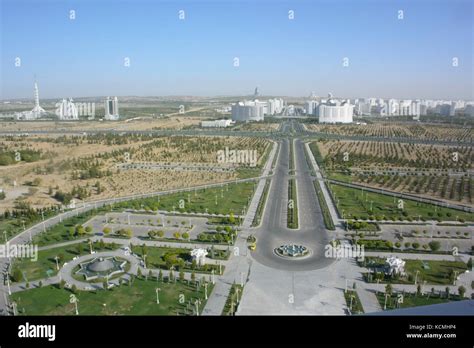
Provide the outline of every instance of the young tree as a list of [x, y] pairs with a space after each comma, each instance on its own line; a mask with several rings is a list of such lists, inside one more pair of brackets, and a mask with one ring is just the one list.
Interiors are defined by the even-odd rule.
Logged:
[[429, 241], [429, 246], [432, 251], [438, 251], [440, 249], [440, 245], [441, 246], [439, 241], [431, 241], [430, 243]]
[[458, 293], [461, 299], [463, 299], [466, 291], [466, 288], [464, 286], [460, 286], [458, 289]]

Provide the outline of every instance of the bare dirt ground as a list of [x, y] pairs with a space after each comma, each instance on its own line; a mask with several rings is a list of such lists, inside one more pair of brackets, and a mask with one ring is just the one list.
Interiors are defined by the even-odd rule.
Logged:
[[25, 132], [32, 131], [45, 131], [53, 129], [58, 130], [76, 131], [89, 130], [140, 130], [163, 129], [174, 129], [178, 130], [190, 126], [198, 126], [203, 119], [199, 117], [172, 116], [168, 117], [155, 118], [149, 117], [143, 117], [136, 119], [121, 120], [112, 122], [94, 121], [66, 122], [54, 121], [8, 122], [0, 122], [0, 132], [17, 131]]
[[75, 190], [76, 200], [91, 200], [200, 185], [236, 179], [239, 174], [235, 171], [175, 171], [167, 169], [154, 170], [138, 169], [119, 170], [117, 164], [126, 162], [126, 155], [130, 156], [130, 161], [137, 162], [196, 164], [203, 163], [219, 166], [228, 167], [228, 163], [218, 163], [217, 158], [217, 151], [225, 149], [254, 149], [258, 151], [259, 164], [264, 160], [264, 154], [271, 144], [268, 140], [243, 137], [191, 137], [175, 136], [167, 137], [100, 135], [98, 136], [40, 136], [0, 137], [0, 154], [25, 149], [41, 152], [41, 159], [33, 162], [21, 162], [8, 165], [0, 165], [0, 186], [6, 193], [6, 198], [0, 201], [0, 213], [7, 209], [12, 209], [19, 200], [23, 200], [36, 208], [60, 203], [53, 196], [58, 191], [68, 193]]

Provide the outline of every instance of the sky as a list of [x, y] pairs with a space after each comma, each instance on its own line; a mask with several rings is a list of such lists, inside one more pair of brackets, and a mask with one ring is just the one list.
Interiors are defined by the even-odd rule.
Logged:
[[[336, 96], [348, 97], [416, 98], [439, 99], [474, 99], [473, 84], [473, 16], [473, 0], [192, 0], [187, 1], [113, 0], [1, 0], [0, 99], [32, 98], [35, 75], [39, 85], [41, 98], [87, 97], [112, 95], [121, 96], [157, 96], [180, 95], [208, 96], [252, 94], [257, 85], [262, 95], [307, 96], [313, 91], [317, 95], [325, 95], [329, 92]], [[184, 10], [185, 20], [179, 18], [180, 10]], [[289, 11], [294, 11], [294, 19], [289, 19]], [[453, 59], [457, 59], [458, 65], [453, 67]], [[69, 18], [73, 10], [76, 18]], [[240, 66], [234, 66], [236, 57]], [[402, 10], [404, 19], [398, 18]]]

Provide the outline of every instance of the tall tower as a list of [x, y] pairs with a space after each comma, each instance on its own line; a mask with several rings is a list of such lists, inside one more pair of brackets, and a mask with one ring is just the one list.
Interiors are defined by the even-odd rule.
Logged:
[[255, 87], [254, 93], [254, 97], [258, 97], [259, 96], [259, 92], [258, 87], [259, 86]]
[[37, 83], [35, 79], [34, 88], [34, 107], [31, 112], [33, 114], [34, 118], [38, 118], [43, 114], [47, 112], [40, 106], [39, 101], [39, 89]]

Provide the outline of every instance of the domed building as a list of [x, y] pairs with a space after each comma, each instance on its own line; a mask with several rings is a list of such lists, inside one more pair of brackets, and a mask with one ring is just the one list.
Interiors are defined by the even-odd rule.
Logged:
[[353, 117], [354, 105], [351, 105], [349, 101], [340, 101], [333, 98], [330, 93], [327, 100], [320, 103], [317, 109], [319, 118], [319, 123], [353, 123]]

